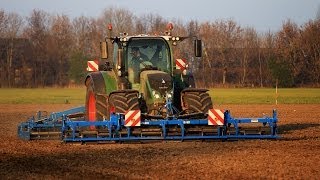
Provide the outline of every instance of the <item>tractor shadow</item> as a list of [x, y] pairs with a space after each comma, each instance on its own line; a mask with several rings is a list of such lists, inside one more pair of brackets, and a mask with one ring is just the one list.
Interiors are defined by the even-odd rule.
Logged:
[[[0, 159], [0, 179], [19, 179], [24, 176], [27, 179], [43, 179], [49, 178], [56, 179], [127, 179], [135, 176], [139, 177], [150, 176], [158, 171], [157, 169], [150, 170], [147, 175], [144, 167], [158, 167], [159, 163], [165, 164], [165, 162], [177, 156], [181, 156], [181, 152], [189, 154], [195, 153], [193, 148], [185, 150], [183, 147], [175, 147], [167, 149], [163, 149], [155, 147], [142, 146], [138, 148], [131, 148], [136, 145], [129, 146], [129, 148], [124, 148], [119, 145], [119, 148], [113, 149], [93, 149], [89, 151], [85, 151], [81, 150], [82, 145], [75, 148], [73, 150], [62, 153], [42, 154], [33, 153], [22, 156], [17, 156], [13, 154], [6, 154], [3, 162]], [[225, 150], [221, 147], [220, 154]], [[167, 170], [171, 170], [163, 167], [162, 171]], [[67, 148], [70, 146], [66, 145], [61, 148]], [[96, 143], [95, 148], [100, 147]]]
[[[121, 163], [114, 163], [114, 159], [112, 165], [108, 165], [103, 159], [100, 155], [104, 155], [102, 151], [93, 151], [88, 153], [77, 153], [79, 152], [71, 153], [65, 153], [59, 154], [55, 153], [46, 155], [30, 154], [22, 157], [20, 156], [9, 155], [9, 157], [6, 161], [2, 162], [0, 160], [0, 169], [2, 170], [0, 173], [0, 177], [8, 177], [8, 179], [20, 179], [16, 177], [24, 177], [38, 179], [34, 177], [50, 177], [54, 179], [117, 179], [121, 179], [126, 178], [113, 171], [101, 172], [100, 168], [99, 164], [107, 164], [106, 168], [120, 169]], [[113, 155], [120, 152], [114, 152], [106, 152]], [[114, 165], [118, 165], [118, 167], [114, 167]], [[110, 159], [109, 155], [107, 159]]]
[[[292, 123], [290, 124], [278, 125], [278, 134], [283, 134], [283, 135], [287, 134], [291, 134], [295, 131], [300, 131], [310, 128], [320, 128], [320, 124], [318, 123]], [[320, 135], [318, 135], [319, 136], [320, 138]]]

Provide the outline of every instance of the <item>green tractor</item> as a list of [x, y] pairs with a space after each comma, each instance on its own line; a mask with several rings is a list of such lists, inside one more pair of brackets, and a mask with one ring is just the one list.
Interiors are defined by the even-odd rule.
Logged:
[[[104, 42], [101, 42], [101, 58], [105, 63], [99, 65], [99, 71], [92, 72], [86, 76], [85, 84], [87, 88], [85, 110], [85, 118], [90, 121], [97, 121], [108, 120], [111, 113], [124, 113], [131, 110], [140, 110], [142, 118], [151, 119], [160, 119], [174, 117], [184, 118], [199, 117], [205, 117], [209, 109], [212, 109], [212, 101], [206, 89], [199, 89], [195, 87], [195, 83], [193, 75], [188, 69], [188, 65], [182, 58], [180, 62], [174, 58], [174, 51], [185, 39], [193, 40], [194, 46], [194, 57], [201, 57], [201, 41], [194, 37], [180, 37], [171, 35], [171, 28], [163, 36], [149, 35], [144, 35], [130, 36], [125, 33], [121, 33], [120, 36], [112, 37], [110, 28], [110, 37], [107, 37]], [[108, 52], [109, 45], [113, 45], [113, 53]]]

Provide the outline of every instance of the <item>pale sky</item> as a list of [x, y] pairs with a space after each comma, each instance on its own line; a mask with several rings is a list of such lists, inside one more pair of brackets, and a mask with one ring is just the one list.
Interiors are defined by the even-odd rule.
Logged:
[[96, 17], [101, 15], [103, 9], [110, 7], [126, 8], [139, 17], [139, 15], [152, 13], [157, 14], [169, 20], [176, 19], [180, 19], [184, 21], [197, 20], [201, 22], [210, 21], [214, 21], [218, 19], [222, 19], [226, 20], [230, 19], [234, 20], [243, 27], [250, 26], [261, 32], [270, 30], [275, 31], [279, 30], [285, 20], [290, 19], [299, 25], [306, 23], [309, 19], [315, 19], [318, 9], [320, 9], [320, 0], [0, 0], [0, 8], [8, 12], [16, 12], [24, 16], [28, 16], [33, 9], [40, 9], [50, 13], [62, 13], [71, 17], [71, 18], [83, 15], [85, 16]]

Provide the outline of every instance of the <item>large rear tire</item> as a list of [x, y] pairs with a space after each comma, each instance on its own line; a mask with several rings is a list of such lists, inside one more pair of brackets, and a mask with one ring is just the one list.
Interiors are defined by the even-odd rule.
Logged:
[[86, 82], [87, 89], [86, 98], [86, 119], [93, 122], [98, 120], [109, 119], [110, 115], [108, 112], [108, 108], [107, 103], [108, 96], [106, 94], [100, 93], [95, 91], [93, 82], [91, 78], [88, 78]]
[[200, 90], [194, 89], [191, 91], [183, 91], [181, 96], [182, 104], [182, 108], [187, 114], [194, 113], [207, 113], [209, 109], [212, 109], [213, 107], [212, 103], [211, 98], [207, 92], [205, 91], [207, 90]]

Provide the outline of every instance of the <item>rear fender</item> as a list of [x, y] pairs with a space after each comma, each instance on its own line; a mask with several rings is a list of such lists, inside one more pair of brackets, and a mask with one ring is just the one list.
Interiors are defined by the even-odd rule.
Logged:
[[210, 91], [208, 89], [198, 88], [187, 88], [183, 90], [182, 89], [182, 93], [187, 92], [205, 92]]
[[85, 81], [85, 85], [88, 86], [90, 82], [91, 83], [95, 93], [105, 94], [109, 95], [112, 92], [118, 89], [117, 80], [115, 75], [113, 71], [98, 71], [100, 72], [95, 72], [88, 74]]
[[118, 90], [114, 91], [109, 94], [111, 97], [112, 94], [121, 93], [126, 93], [124, 92], [129, 93], [137, 93], [138, 95], [139, 91], [131, 89], [126, 89], [124, 90]]
[[88, 87], [90, 84], [93, 88], [93, 90], [95, 93], [99, 93], [103, 94], [106, 93], [106, 86], [104, 78], [101, 72], [93, 72], [89, 74], [88, 74], [85, 81], [85, 85]]

